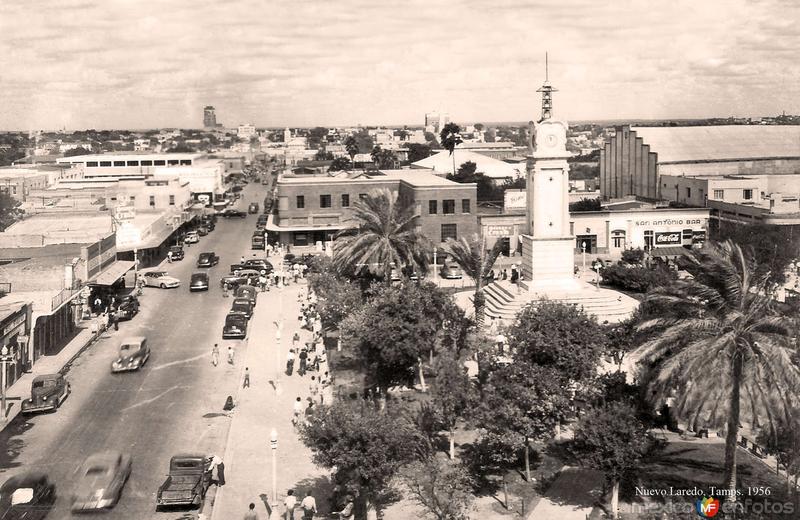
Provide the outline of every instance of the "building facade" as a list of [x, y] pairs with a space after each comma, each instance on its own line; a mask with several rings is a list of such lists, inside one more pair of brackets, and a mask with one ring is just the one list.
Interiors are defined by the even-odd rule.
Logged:
[[215, 111], [215, 107], [211, 106], [204, 106], [203, 127], [206, 128], [216, 128], [217, 124]]

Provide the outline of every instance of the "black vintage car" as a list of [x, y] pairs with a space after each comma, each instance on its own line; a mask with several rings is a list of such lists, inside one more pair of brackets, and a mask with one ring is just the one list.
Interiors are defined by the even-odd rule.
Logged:
[[203, 291], [208, 291], [209, 287], [209, 276], [205, 273], [192, 273], [189, 288], [190, 292]]
[[182, 246], [171, 246], [169, 250], [172, 254], [172, 260], [175, 261], [179, 261], [184, 259], [185, 254]]
[[9, 478], [0, 488], [0, 520], [40, 520], [46, 517], [54, 505], [56, 498], [55, 486], [43, 472], [31, 471]]
[[247, 334], [248, 318], [244, 313], [238, 312], [230, 312], [226, 317], [222, 333], [222, 339], [244, 339]]
[[221, 215], [226, 218], [246, 218], [248, 214], [242, 211], [230, 208], [223, 210]]
[[117, 316], [119, 320], [131, 320], [139, 311], [139, 302], [137, 297], [131, 293], [127, 295], [123, 296], [118, 300], [117, 309]]
[[232, 303], [231, 312], [243, 312], [249, 320], [252, 316], [254, 304], [252, 299], [246, 298], [235, 298]]
[[199, 255], [197, 262], [197, 267], [212, 267], [216, 265], [219, 261], [219, 257], [213, 252], [204, 252]]
[[32, 413], [42, 411], [55, 411], [71, 392], [70, 384], [65, 379], [63, 374], [56, 373], [37, 376], [33, 379], [31, 391], [31, 397], [22, 401], [21, 409], [22, 413]]

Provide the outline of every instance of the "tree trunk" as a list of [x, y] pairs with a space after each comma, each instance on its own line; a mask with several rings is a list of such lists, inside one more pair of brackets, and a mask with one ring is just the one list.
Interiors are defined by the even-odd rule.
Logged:
[[504, 496], [504, 506], [506, 510], [509, 508], [508, 494], [508, 490], [506, 478], [505, 473], [502, 476], [502, 484]]
[[733, 357], [732, 376], [732, 388], [730, 398], [730, 414], [728, 418], [726, 437], [725, 456], [725, 478], [724, 485], [726, 485], [729, 491], [729, 495], [726, 499], [731, 503], [736, 503], [736, 497], [737, 471], [736, 465], [737, 445], [740, 414], [740, 388], [743, 366], [743, 361], [740, 353], [736, 352]]
[[449, 429], [449, 442], [450, 446], [449, 451], [450, 460], [452, 461], [455, 460], [455, 450], [454, 433], [453, 429]]
[[618, 507], [619, 489], [620, 485], [618, 480], [615, 480], [612, 484], [610, 510], [611, 518], [616, 519], [618, 518]]
[[453, 176], [455, 176], [457, 174], [455, 157], [455, 144], [451, 153], [453, 164]]
[[419, 374], [421, 390], [423, 393], [427, 391], [423, 370], [423, 365], [422, 361], [420, 357], [418, 357]]
[[528, 440], [526, 437], [525, 446], [524, 457], [526, 477], [526, 481], [529, 483], [531, 482], [530, 461], [530, 445]]

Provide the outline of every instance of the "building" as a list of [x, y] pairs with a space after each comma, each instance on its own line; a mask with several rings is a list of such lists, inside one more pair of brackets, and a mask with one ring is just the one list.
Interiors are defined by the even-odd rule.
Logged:
[[298, 175], [280, 174], [276, 186], [278, 203], [277, 212], [269, 217], [267, 228], [280, 242], [296, 246], [321, 246], [332, 239], [336, 233], [353, 225], [349, 220], [350, 209], [355, 201], [377, 190], [386, 189], [413, 203], [420, 217], [419, 222], [422, 233], [435, 243], [471, 234], [477, 231], [476, 185], [455, 183], [422, 170], [376, 170], [365, 173], [342, 173], [336, 176]]
[[800, 174], [800, 126], [729, 125], [722, 126], [666, 127], [616, 127], [614, 136], [606, 142], [600, 156], [600, 168], [601, 190], [604, 200], [633, 196], [655, 199], [663, 198], [661, 176], [756, 175]]
[[456, 172], [464, 163], [471, 162], [476, 163], [476, 171], [499, 183], [525, 176], [525, 163], [512, 164], [489, 157], [483, 154], [468, 150], [456, 149], [453, 155], [445, 150], [434, 154], [426, 158], [411, 164], [412, 168], [429, 169], [433, 174], [444, 176], [453, 173], [454, 161]]
[[219, 126], [216, 119], [215, 108], [212, 106], [205, 106], [204, 108], [203, 127], [209, 129], [215, 128]]
[[49, 167], [37, 168], [25, 168], [13, 167], [11, 168], [0, 168], [0, 192], [7, 194], [19, 201], [24, 202], [32, 191], [46, 188], [59, 174], [61, 169]]
[[31, 357], [29, 339], [31, 331], [32, 304], [28, 302], [13, 301], [9, 302], [0, 297], [0, 347], [6, 347], [11, 358], [11, 362], [3, 364], [4, 373], [2, 379], [4, 386], [3, 391], [10, 387], [23, 373], [29, 370], [32, 363], [28, 361]]
[[237, 135], [240, 139], [244, 139], [249, 140], [257, 134], [256, 127], [252, 124], [243, 124], [238, 127], [237, 131]]
[[463, 150], [477, 153], [498, 160], [512, 160], [520, 156], [524, 157], [527, 152], [526, 147], [516, 147], [513, 143], [505, 142], [464, 142], [456, 147], [456, 150]]
[[431, 132], [438, 134], [445, 125], [450, 122], [449, 114], [445, 113], [441, 113], [437, 111], [433, 111], [425, 114], [425, 130]]

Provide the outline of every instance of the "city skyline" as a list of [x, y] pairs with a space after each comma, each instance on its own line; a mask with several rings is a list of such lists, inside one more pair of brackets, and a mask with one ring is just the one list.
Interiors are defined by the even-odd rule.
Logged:
[[555, 4], [542, 1], [499, 0], [490, 6], [474, 0], [436, 4], [412, 1], [399, 8], [353, 0], [334, 3], [304, 2], [290, 5], [259, 2], [172, 2], [152, 8], [126, 1], [98, 3], [75, 0], [64, 2], [41, 2], [35, 11], [25, 2], [7, 2], [0, 6], [0, 65], [6, 73], [0, 78], [0, 130], [14, 129], [202, 127], [204, 105], [216, 106], [218, 121], [229, 127], [252, 121], [257, 127], [282, 127], [422, 124], [425, 113], [436, 110], [449, 113], [452, 121], [526, 121], [539, 114], [538, 88], [544, 80], [544, 52], [550, 53], [550, 80], [559, 91], [554, 97], [555, 117], [571, 120], [743, 117], [800, 112], [800, 88], [793, 64], [800, 37], [793, 28], [800, 7], [784, 0], [654, 4], [642, 2], [616, 6], [581, 0]]

